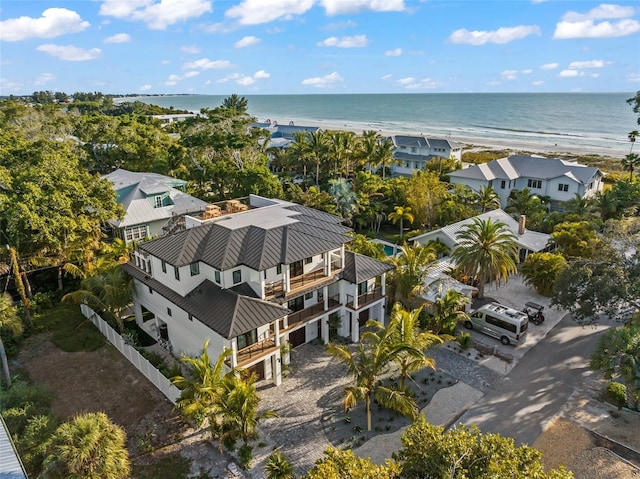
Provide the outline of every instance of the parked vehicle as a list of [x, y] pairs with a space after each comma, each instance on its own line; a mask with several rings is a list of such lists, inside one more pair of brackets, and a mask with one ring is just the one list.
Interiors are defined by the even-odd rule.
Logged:
[[533, 324], [538, 325], [544, 322], [545, 318], [542, 312], [544, 308], [544, 306], [538, 304], [533, 302], [526, 302], [525, 305], [524, 313], [527, 314], [528, 318]]
[[523, 312], [495, 302], [481, 306], [470, 314], [470, 321], [465, 322], [466, 329], [473, 329], [500, 340], [504, 345], [515, 344], [519, 344], [524, 341], [529, 321], [527, 314]]

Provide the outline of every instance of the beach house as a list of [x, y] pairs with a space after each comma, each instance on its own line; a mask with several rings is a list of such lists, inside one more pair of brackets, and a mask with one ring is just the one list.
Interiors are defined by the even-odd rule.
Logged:
[[251, 124], [251, 126], [267, 130], [270, 134], [270, 146], [280, 148], [288, 148], [291, 143], [295, 142], [295, 134], [299, 132], [314, 134], [316, 132], [322, 130], [320, 127], [295, 125], [293, 121], [290, 121], [286, 124], [281, 124], [274, 120], [268, 119], [263, 122], [255, 122]]
[[232, 350], [228, 366], [250, 370], [276, 384], [281, 382], [282, 361], [288, 362], [287, 349], [315, 340], [326, 343], [337, 334], [358, 342], [360, 328], [369, 319], [385, 320], [385, 275], [392, 268], [390, 264], [348, 251], [344, 247], [351, 240], [349, 228], [341, 224], [341, 218], [293, 203], [251, 195], [246, 203], [231, 201], [215, 215], [187, 216], [185, 231], [138, 244], [131, 261], [123, 267], [134, 279], [134, 304], [137, 324], [176, 354], [199, 355], [205, 340], [209, 340], [209, 354], [215, 359], [225, 349]]
[[118, 237], [128, 242], [160, 236], [177, 231], [184, 227], [184, 214], [203, 212], [208, 203], [198, 199], [186, 193], [186, 181], [173, 178], [159, 174], [134, 172], [122, 169], [118, 169], [104, 176], [111, 182], [117, 195], [116, 201], [124, 207], [125, 215], [122, 220], [114, 219], [108, 222], [113, 237]]
[[529, 189], [532, 194], [549, 198], [550, 211], [563, 211], [564, 203], [578, 194], [580, 198], [589, 198], [603, 190], [603, 174], [598, 168], [586, 166], [573, 161], [535, 156], [516, 155], [448, 173], [451, 183], [461, 183], [476, 191], [491, 185], [500, 197], [502, 209], [507, 206], [510, 193], [514, 190], [520, 191], [525, 188]]
[[462, 145], [451, 141], [447, 139], [431, 138], [420, 136], [398, 135], [393, 135], [390, 138], [393, 143], [394, 149], [394, 158], [395, 162], [391, 168], [392, 174], [398, 176], [410, 176], [416, 172], [425, 170], [429, 162], [439, 162], [443, 159], [454, 159], [461, 162], [462, 154]]

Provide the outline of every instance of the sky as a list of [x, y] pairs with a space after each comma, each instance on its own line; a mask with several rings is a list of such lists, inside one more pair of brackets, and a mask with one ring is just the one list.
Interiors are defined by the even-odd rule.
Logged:
[[202, 94], [221, 95], [355, 93], [560, 92], [635, 92], [640, 90], [640, 3], [636, 1], [613, 2], [554, 0], [146, 0], [3, 0], [0, 6], [0, 95], [20, 95], [42, 90], [72, 92], [98, 91], [115, 94]]

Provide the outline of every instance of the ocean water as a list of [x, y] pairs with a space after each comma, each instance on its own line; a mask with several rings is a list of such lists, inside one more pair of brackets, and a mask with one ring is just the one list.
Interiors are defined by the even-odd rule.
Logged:
[[[559, 151], [577, 151], [621, 157], [629, 152], [628, 132], [638, 129], [637, 117], [625, 101], [636, 93], [492, 93], [432, 94], [329, 94], [307, 95], [246, 95], [249, 113], [261, 121], [270, 119], [282, 124], [315, 125], [330, 129], [347, 129], [359, 132], [366, 130], [443, 137], [480, 145], [501, 145], [526, 148], [539, 147], [542, 151], [555, 148]], [[141, 97], [135, 98], [153, 104], [198, 112], [202, 108], [214, 108], [221, 105], [226, 95], [177, 95]]]

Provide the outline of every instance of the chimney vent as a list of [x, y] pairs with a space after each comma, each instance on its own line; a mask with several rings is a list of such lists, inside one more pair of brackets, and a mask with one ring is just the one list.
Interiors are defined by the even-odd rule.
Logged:
[[519, 219], [518, 231], [518, 235], [523, 235], [525, 231], [526, 221], [526, 215], [521, 215]]

